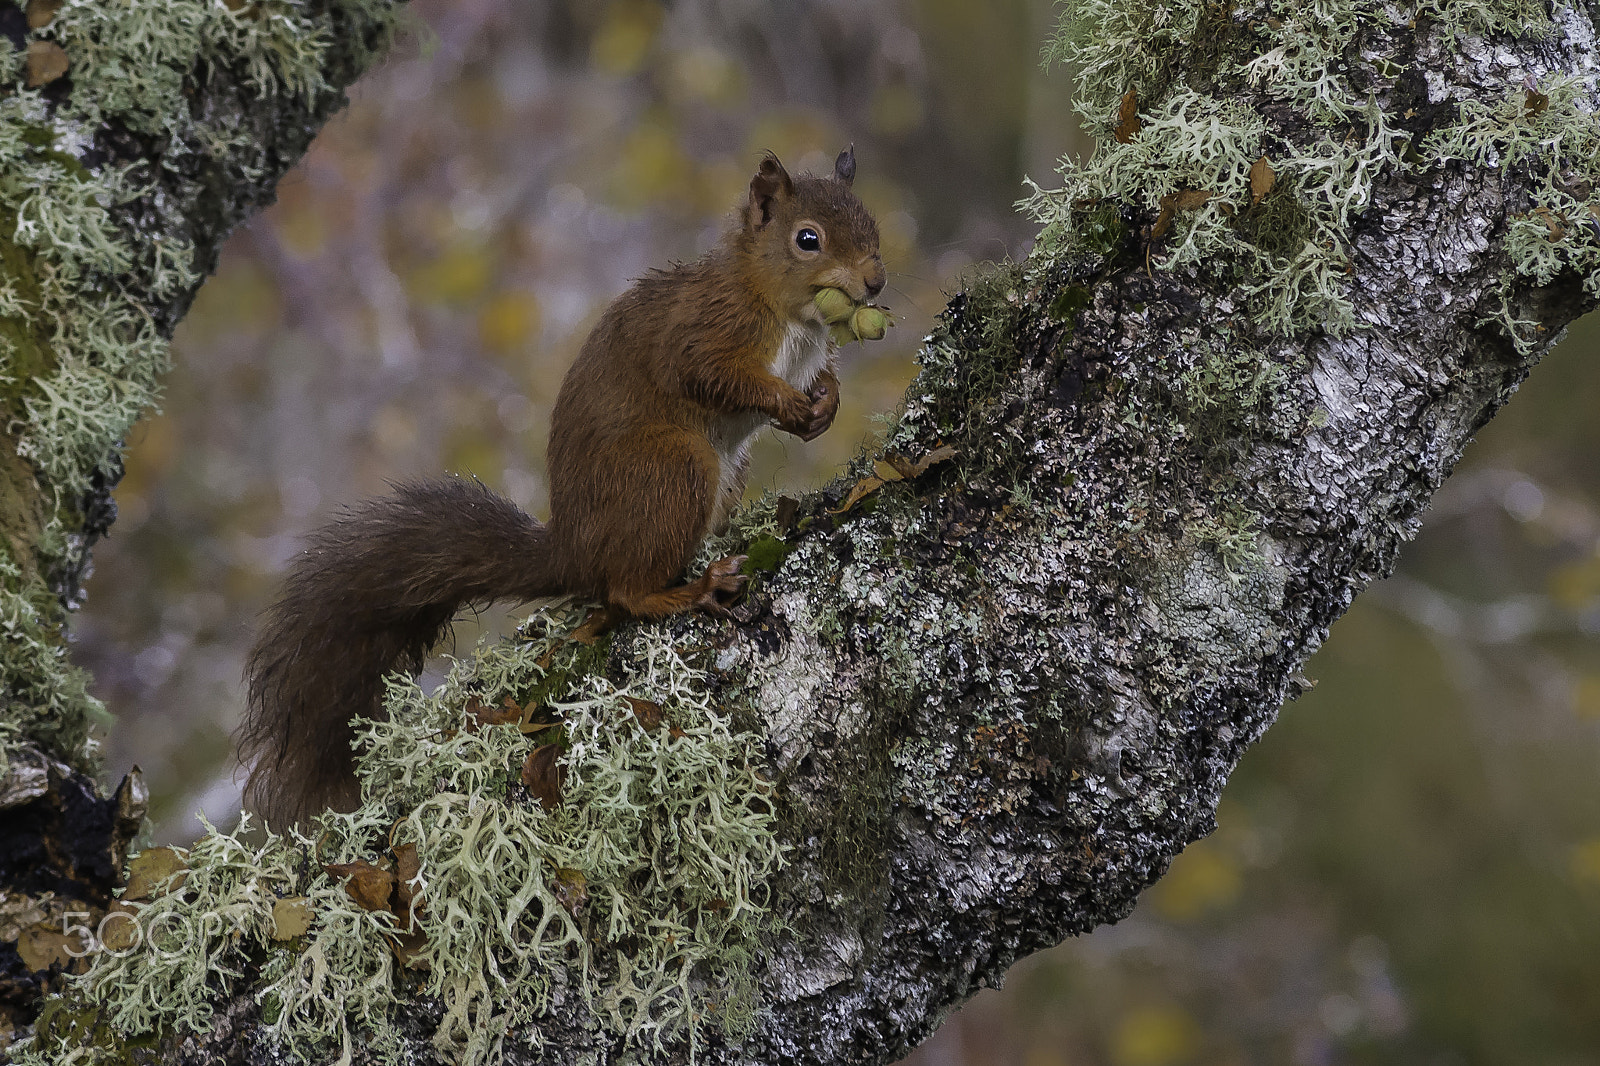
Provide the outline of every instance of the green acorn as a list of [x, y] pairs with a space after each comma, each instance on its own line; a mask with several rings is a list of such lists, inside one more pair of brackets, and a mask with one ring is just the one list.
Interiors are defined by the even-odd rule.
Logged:
[[887, 316], [878, 308], [871, 306], [862, 306], [855, 311], [851, 320], [851, 326], [856, 336], [863, 340], [875, 340], [882, 339], [891, 323]]
[[815, 304], [822, 314], [825, 321], [830, 324], [845, 322], [850, 319], [856, 308], [855, 302], [843, 290], [829, 287], [820, 289], [814, 297]]

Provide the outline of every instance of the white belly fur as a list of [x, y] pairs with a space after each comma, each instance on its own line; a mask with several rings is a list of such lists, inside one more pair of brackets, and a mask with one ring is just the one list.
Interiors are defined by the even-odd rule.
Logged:
[[[791, 323], [770, 367], [771, 372], [803, 392], [808, 391], [829, 362], [831, 355], [827, 327], [819, 323]], [[733, 485], [742, 467], [753, 435], [769, 422], [768, 416], [760, 412], [749, 411], [721, 416], [711, 427], [710, 440], [719, 457], [719, 504]]]

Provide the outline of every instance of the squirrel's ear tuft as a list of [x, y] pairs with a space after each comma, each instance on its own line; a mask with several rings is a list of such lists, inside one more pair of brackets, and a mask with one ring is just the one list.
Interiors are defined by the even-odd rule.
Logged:
[[768, 151], [751, 183], [749, 200], [745, 212], [745, 221], [747, 229], [758, 229], [770, 222], [774, 214], [777, 201], [792, 196], [794, 191], [792, 179], [776, 155]]
[[834, 176], [836, 180], [849, 187], [853, 184], [856, 168], [853, 143], [837, 156]]

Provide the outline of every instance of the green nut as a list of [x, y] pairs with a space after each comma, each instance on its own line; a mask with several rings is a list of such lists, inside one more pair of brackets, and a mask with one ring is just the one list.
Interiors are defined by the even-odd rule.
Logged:
[[863, 340], [877, 340], [884, 337], [890, 322], [882, 310], [871, 306], [862, 306], [854, 312], [851, 322], [851, 326], [856, 336]]
[[826, 323], [832, 324], [846, 321], [850, 319], [856, 308], [855, 303], [850, 296], [840, 289], [830, 287], [820, 289], [813, 298]]

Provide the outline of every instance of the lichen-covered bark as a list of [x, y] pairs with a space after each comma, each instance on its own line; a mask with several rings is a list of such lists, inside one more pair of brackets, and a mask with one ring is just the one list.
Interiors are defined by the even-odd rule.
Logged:
[[[1233, 765], [1301, 685], [1298, 670], [1360, 589], [1383, 575], [1472, 434], [1505, 402], [1554, 335], [1596, 302], [1571, 270], [1543, 287], [1514, 283], [1514, 315], [1539, 323], [1537, 341], [1519, 348], [1492, 319], [1512, 266], [1502, 243], [1508, 220], [1531, 209], [1522, 176], [1455, 161], [1427, 172], [1386, 171], [1354, 229], [1349, 294], [1358, 328], [1341, 337], [1268, 338], [1252, 328], [1239, 295], [1207, 270], [1149, 271], [1135, 213], [1112, 248], [1070, 273], [1031, 267], [953, 303], [887, 448], [914, 458], [952, 442], [962, 454], [913, 482], [886, 485], [875, 513], [818, 521], [762, 594], [771, 606], [724, 653], [745, 675], [797, 815], [789, 917], [802, 933], [783, 947], [771, 974], [770, 1017], [757, 1040], [725, 1055], [730, 1062], [891, 1062], [1020, 956], [1122, 916], [1183, 846], [1211, 830], [1217, 797]], [[1495, 99], [1559, 70], [1586, 78], [1589, 114], [1596, 112], [1594, 27], [1582, 11], [1570, 9], [1540, 38], [1441, 47], [1442, 27], [1396, 25], [1366, 35], [1362, 47], [1412, 67], [1379, 101], [1419, 144], [1467, 95]], [[1209, 411], [1184, 392], [1198, 349], [1214, 354], [1249, 347], [1285, 373], [1266, 425], [1259, 409], [1235, 409], [1223, 448], [1205, 437]], [[870, 827], [885, 846], [845, 878], [826, 827], [841, 820]], [[1285, 140], [1304, 133], [1303, 118], [1275, 114]], [[1240, 558], [1230, 559], [1229, 530], [1255, 534]], [[989, 375], [1004, 381], [991, 395], [973, 393]], [[1010, 324], [998, 341], [986, 332], [996, 315]]]
[[[0, 782], [0, 893], [13, 920], [41, 893], [93, 909], [108, 904], [142, 808], [135, 782], [126, 782], [120, 801], [98, 796], [88, 720], [102, 712], [65, 656], [66, 612], [80, 597], [92, 545], [115, 518], [111, 491], [120, 473], [120, 439], [156, 393], [169, 339], [232, 228], [273, 196], [276, 182], [302, 155], [317, 129], [344, 103], [346, 88], [386, 43], [394, 5], [386, 0], [283, 0], [251, 5], [175, 0], [157, 5], [80, 3], [24, 5], [0, 2], [0, 341]], [[25, 1023], [42, 974], [23, 964], [14, 942], [0, 943], [0, 998], [10, 1007], [5, 1022]], [[64, 56], [66, 72], [39, 70], [32, 55]]]
[[[779, 921], [761, 976], [764, 1012], [742, 1043], [703, 1033], [695, 1054], [709, 1062], [891, 1062], [1020, 955], [1122, 916], [1183, 846], [1207, 832], [1227, 773], [1300, 685], [1299, 668], [1360, 589], [1384, 573], [1474, 429], [1497, 410], [1564, 324], [1595, 305], [1587, 235], [1551, 250], [1513, 241], [1552, 193], [1536, 163], [1500, 166], [1516, 139], [1560, 111], [1574, 127], [1597, 112], [1595, 6], [1550, 8], [1553, 22], [1517, 39], [1498, 21], [1514, 5], [1438, 0], [1400, 18], [1371, 4], [1324, 2], [1314, 13], [1358, 27], [1339, 46], [1362, 100], [1334, 99], [1320, 126], [1287, 95], [1223, 72], [1274, 42], [1267, 12], [1205, 5], [1198, 32], [1139, 82], [1150, 131], [1161, 129], [1162, 94], [1214, 80], [1228, 108], [1193, 105], [1282, 165], [1282, 189], [1198, 189], [1166, 224], [1146, 173], [1055, 208], [1066, 221], [1026, 264], [997, 270], [951, 302], [874, 470], [868, 456], [834, 486], [787, 509], [770, 502], [742, 519], [736, 537], [761, 543], [765, 572], [734, 623], [687, 619], [669, 626], [675, 645], [709, 657], [719, 707], [763, 742], [788, 866], [771, 887]], [[504, 1034], [504, 1061], [590, 1063], [649, 1054], [572, 994]], [[169, 1061], [251, 1061], [276, 1053], [251, 984], [266, 965], [260, 951], [224, 987], [207, 1026], [162, 1033]], [[390, 1030], [416, 1062], [449, 1058], [432, 1040], [446, 1012], [397, 984]], [[1465, 138], [1464, 101], [1506, 110], [1504, 140]], [[628, 676], [658, 633], [634, 628], [616, 637], [609, 672]], [[1562, 196], [1592, 204], [1596, 174], [1555, 175]], [[1264, 270], [1297, 254], [1309, 267], [1286, 289]], [[1212, 249], [1179, 259], [1203, 227], [1180, 212], [1205, 215]], [[1279, 230], [1327, 242], [1280, 254]], [[1484, 37], [1455, 35], [1452, 15], [1475, 16]], [[1314, 198], [1359, 189], [1349, 214]], [[688, 1042], [676, 1041], [659, 1058], [687, 1059]], [[1321, 161], [1346, 182], [1317, 185]], [[1328, 316], [1328, 329], [1306, 327], [1308, 309]], [[1330, 124], [1344, 139], [1317, 156]]]

